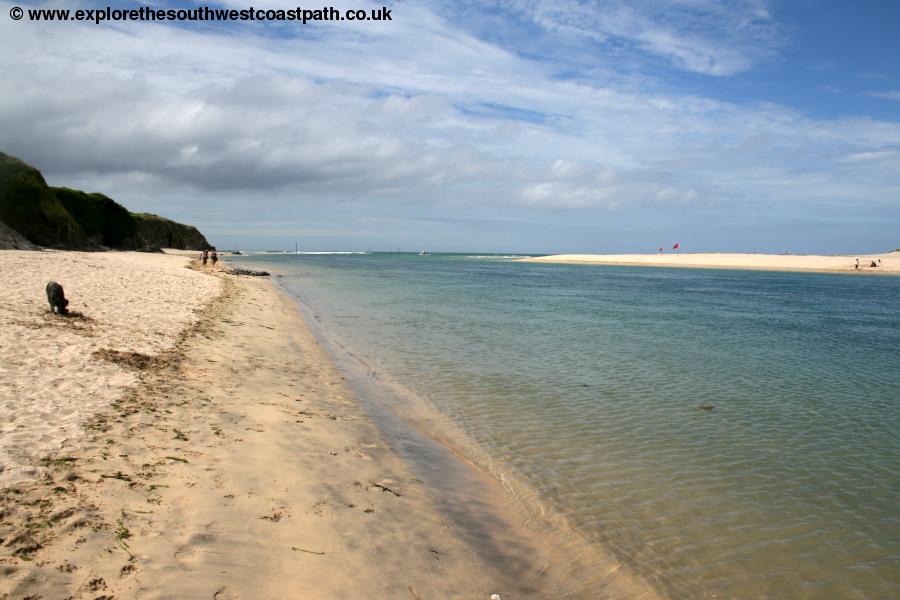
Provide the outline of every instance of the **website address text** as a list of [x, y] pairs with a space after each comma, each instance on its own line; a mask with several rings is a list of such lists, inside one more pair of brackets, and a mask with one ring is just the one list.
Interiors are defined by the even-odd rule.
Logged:
[[290, 9], [258, 9], [251, 7], [244, 9], [232, 9], [212, 8], [207, 6], [188, 9], [159, 9], [143, 6], [139, 8], [127, 9], [114, 9], [110, 7], [103, 9], [30, 9], [26, 11], [19, 7], [10, 8], [10, 17], [15, 20], [20, 20], [27, 14], [30, 21], [67, 21], [92, 22], [98, 25], [107, 22], [136, 21], [224, 21], [260, 21], [309, 23], [323, 21], [392, 21], [392, 9], [384, 7], [367, 10], [361, 9], [347, 9], [342, 11], [334, 7], [326, 7], [315, 9], [309, 9], [298, 7]]

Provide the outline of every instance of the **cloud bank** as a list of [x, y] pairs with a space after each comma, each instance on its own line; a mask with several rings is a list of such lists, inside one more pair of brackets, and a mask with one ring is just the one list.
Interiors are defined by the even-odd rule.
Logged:
[[[506, 238], [523, 245], [550, 214], [562, 220], [620, 218], [648, 212], [681, 216], [716, 210], [793, 216], [816, 211], [875, 211], [895, 221], [900, 211], [900, 123], [866, 118], [816, 120], [781, 106], [760, 102], [737, 104], [671, 88], [635, 66], [664, 61], [673, 68], [719, 78], [750, 69], [776, 52], [785, 35], [763, 2], [613, 2], [600, 7], [582, 2], [545, 3], [511, 0], [480, 9], [462, 4], [396, 3], [391, 23], [340, 23], [305, 26], [178, 27], [147, 23], [105, 25], [0, 21], [0, 35], [7, 50], [0, 57], [0, 147], [40, 167], [53, 181], [108, 193], [136, 209], [184, 216], [228, 236], [253, 229], [262, 245], [267, 228], [294, 223], [299, 231], [318, 218], [320, 239], [344, 243], [353, 236], [337, 234], [334, 221], [344, 220], [346, 233], [389, 215], [394, 228], [406, 228], [409, 218], [448, 224], [447, 245], [470, 243], [466, 230], [519, 227], [523, 235]], [[534, 57], [520, 52], [523, 34], [532, 31], [536, 46], [595, 47], [598, 64], [585, 66], [585, 55], [566, 63], [552, 52]], [[485, 24], [502, 14], [510, 31], [493, 40], [477, 27], [460, 25], [482, 9]], [[483, 217], [479, 227], [451, 222], [462, 211]], [[368, 243], [378, 242], [377, 228], [366, 233]], [[553, 246], [564, 250], [565, 234]]]

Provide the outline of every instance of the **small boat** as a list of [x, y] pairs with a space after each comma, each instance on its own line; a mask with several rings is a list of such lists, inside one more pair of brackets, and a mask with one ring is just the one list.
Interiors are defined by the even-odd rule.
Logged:
[[421, 250], [418, 254], [420, 256], [425, 256], [429, 255], [429, 252], [425, 250]]

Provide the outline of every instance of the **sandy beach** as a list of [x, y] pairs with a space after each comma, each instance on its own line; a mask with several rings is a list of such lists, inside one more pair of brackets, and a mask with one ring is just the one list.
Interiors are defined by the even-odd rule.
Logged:
[[[653, 598], [657, 596], [617, 562], [580, 547], [561, 544], [553, 532], [542, 530], [498, 483], [472, 467], [467, 486], [452, 503], [442, 500], [401, 460], [310, 331], [291, 300], [266, 279], [202, 272], [189, 257], [127, 253], [8, 252], [0, 252], [2, 341], [3, 486], [0, 495], [0, 597], [15, 598], [426, 598]], [[64, 285], [75, 318], [50, 316], [42, 289], [51, 277]]]
[[[115, 352], [154, 357], [173, 349], [180, 333], [198, 321], [204, 306], [219, 293], [221, 281], [187, 269], [183, 257], [134, 253], [105, 253], [1, 251], [0, 262], [0, 345], [4, 357], [0, 364], [0, 487], [42, 476], [39, 460], [48, 453], [64, 451], [82, 435], [81, 423], [139, 381], [140, 373], [94, 357], [95, 352]], [[50, 314], [44, 287], [51, 279], [62, 284], [70, 301], [71, 318], [58, 318]]]
[[[594, 264], [670, 267], [747, 269], [766, 270], [881, 273], [888, 274], [900, 274], [900, 252], [853, 256], [786, 255], [727, 253], [614, 254], [610, 255], [568, 254], [545, 256], [519, 259], [524, 262]], [[880, 258], [879, 267], [870, 267], [873, 260], [877, 265]], [[859, 270], [855, 267], [857, 258], [859, 262]]]

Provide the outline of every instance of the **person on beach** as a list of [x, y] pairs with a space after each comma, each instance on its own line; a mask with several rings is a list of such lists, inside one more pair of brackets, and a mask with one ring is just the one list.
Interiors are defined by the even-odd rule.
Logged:
[[859, 268], [859, 260], [857, 257], [855, 264], [855, 269], [858, 270]]
[[211, 258], [213, 269], [215, 269], [218, 258], [217, 253], [215, 249], [213, 249], [211, 254]]
[[205, 268], [207, 264], [208, 258], [208, 250], [204, 249], [201, 254], [201, 257], [200, 257], [202, 265]]

